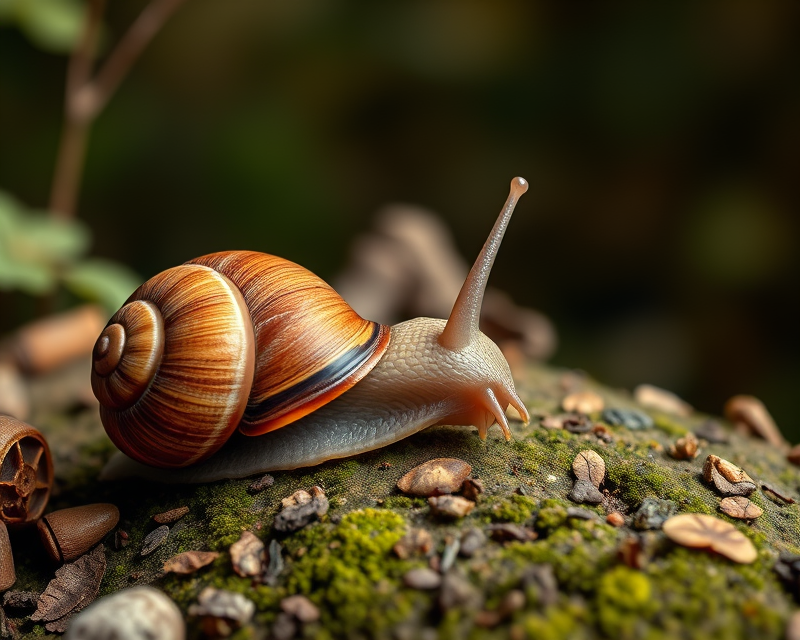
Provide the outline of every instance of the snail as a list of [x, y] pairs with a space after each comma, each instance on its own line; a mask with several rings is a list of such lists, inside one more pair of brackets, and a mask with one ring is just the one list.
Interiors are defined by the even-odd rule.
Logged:
[[264, 253], [237, 251], [209, 254], [163, 272], [142, 285], [109, 321], [93, 348], [92, 384], [108, 436], [125, 455], [116, 454], [103, 471], [103, 479], [137, 476], [169, 482], [204, 482], [309, 466], [386, 446], [432, 425], [475, 425], [482, 440], [495, 422], [509, 441], [511, 435], [505, 411], [510, 404], [526, 424], [530, 414], [515, 390], [509, 366], [498, 347], [478, 329], [482, 299], [492, 265], [518, 199], [528, 188], [526, 180], [513, 178], [508, 198], [447, 319], [417, 318], [388, 327], [362, 319], [323, 281], [297, 264]]

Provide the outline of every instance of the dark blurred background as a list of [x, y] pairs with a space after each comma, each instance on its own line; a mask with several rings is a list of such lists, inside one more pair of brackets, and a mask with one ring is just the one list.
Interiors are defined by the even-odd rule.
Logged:
[[[189, 0], [167, 23], [93, 127], [78, 212], [93, 232], [92, 254], [125, 263], [144, 277], [209, 251], [238, 248], [260, 249], [292, 259], [331, 280], [346, 262], [350, 240], [369, 227], [375, 209], [390, 201], [418, 203], [442, 213], [466, 259], [474, 259], [504, 199], [511, 176], [522, 175], [532, 184], [513, 221], [493, 273], [492, 284], [553, 318], [562, 339], [553, 363], [584, 369], [604, 382], [628, 388], [645, 381], [671, 389], [704, 411], [718, 413], [729, 395], [748, 392], [762, 398], [790, 440], [800, 438], [795, 406], [798, 386], [798, 238], [800, 189], [800, 4], [792, 0], [698, 0], [694, 2], [577, 2], [521, 0], [407, 0], [376, 3], [356, 0]], [[0, 188], [32, 206], [46, 207], [61, 122], [66, 55], [45, 51], [13, 25], [0, 27]], [[146, 3], [111, 1], [105, 20], [108, 43], [121, 35]], [[33, 316], [36, 305], [13, 293], [3, 296], [0, 333]]]

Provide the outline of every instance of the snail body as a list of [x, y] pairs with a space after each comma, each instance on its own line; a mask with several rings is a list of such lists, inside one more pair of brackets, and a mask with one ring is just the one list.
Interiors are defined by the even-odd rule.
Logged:
[[[476, 425], [482, 439], [495, 421], [510, 440], [505, 408], [511, 404], [526, 422], [529, 413], [515, 391], [509, 367], [498, 347], [478, 329], [481, 301], [491, 267], [518, 197], [528, 188], [524, 179], [514, 178], [507, 201], [456, 302], [449, 319], [416, 318], [390, 328], [361, 319], [325, 283], [292, 262], [253, 252], [227, 252], [203, 257], [163, 273], [141, 287], [111, 320], [95, 346], [93, 384], [107, 433], [127, 457], [116, 456], [104, 471], [106, 479], [134, 475], [175, 482], [199, 482], [302, 467], [383, 447], [434, 424]], [[210, 294], [197, 282], [203, 278], [215, 282]], [[137, 330], [144, 325], [147, 344]], [[188, 413], [199, 406], [200, 418]], [[221, 320], [211, 313], [225, 309]], [[177, 273], [186, 266], [192, 274]]]

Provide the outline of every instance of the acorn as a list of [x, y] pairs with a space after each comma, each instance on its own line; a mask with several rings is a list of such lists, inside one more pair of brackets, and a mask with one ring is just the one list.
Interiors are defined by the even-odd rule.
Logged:
[[104, 503], [98, 503], [83, 506], [64, 509], [53, 512], [43, 517], [37, 524], [42, 542], [49, 556], [55, 561], [61, 563], [71, 561], [81, 556], [99, 542], [115, 527], [119, 520], [119, 511], [115, 505]]
[[0, 592], [9, 588], [15, 583], [16, 579], [11, 547], [7, 529], [2, 520], [0, 520]]

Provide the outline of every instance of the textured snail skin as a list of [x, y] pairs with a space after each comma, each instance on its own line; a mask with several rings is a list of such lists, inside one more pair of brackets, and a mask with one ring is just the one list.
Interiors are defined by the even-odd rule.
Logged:
[[235, 436], [217, 453], [202, 463], [179, 469], [159, 469], [140, 464], [118, 453], [104, 470], [101, 479], [112, 480], [133, 476], [164, 482], [189, 483], [244, 477], [268, 471], [289, 470], [370, 451], [398, 441], [434, 424], [476, 425], [482, 437], [496, 420], [509, 438], [504, 410], [510, 403], [526, 422], [529, 414], [515, 391], [509, 367], [498, 347], [483, 334], [460, 351], [445, 349], [436, 341], [446, 323], [442, 319], [418, 318], [393, 326], [388, 348], [381, 360], [369, 374], [346, 393], [297, 422], [259, 437]]

